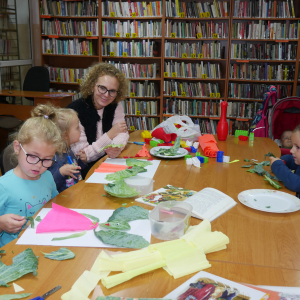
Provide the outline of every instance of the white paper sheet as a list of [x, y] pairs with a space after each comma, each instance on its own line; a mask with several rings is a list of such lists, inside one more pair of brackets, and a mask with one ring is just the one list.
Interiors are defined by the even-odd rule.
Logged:
[[[112, 173], [101, 173], [95, 172], [84, 182], [89, 183], [96, 183], [105, 184], [113, 182], [105, 179], [106, 175], [107, 175]], [[140, 173], [139, 175], [145, 177], [154, 179], [153, 178], [158, 167], [160, 163], [160, 160], [153, 160], [151, 165], [146, 166], [147, 172]], [[126, 159], [121, 158], [111, 159], [109, 158], [105, 160], [106, 163], [124, 165], [126, 165]]]
[[[38, 223], [39, 222], [35, 221], [35, 228], [28, 227], [20, 238], [18, 239], [17, 244], [28, 245], [41, 245], [77, 247], [92, 247], [113, 248], [117, 248], [116, 246], [105, 244], [95, 236], [93, 230], [88, 230], [85, 235], [81, 237], [63, 240], [55, 241], [50, 241], [55, 237], [62, 237], [70, 235], [76, 233], [75, 231], [63, 232], [42, 233], [36, 234], [36, 228]], [[142, 236], [146, 240], [150, 243], [151, 235], [150, 220], [136, 220], [129, 222], [131, 229], [125, 232]], [[99, 218], [101, 223], [105, 223], [112, 214], [114, 210], [106, 210], [84, 209], [72, 209], [79, 213], [84, 213], [92, 215]], [[43, 219], [46, 215], [52, 208], [44, 208], [40, 211], [39, 216]], [[100, 227], [95, 230], [100, 230]]]

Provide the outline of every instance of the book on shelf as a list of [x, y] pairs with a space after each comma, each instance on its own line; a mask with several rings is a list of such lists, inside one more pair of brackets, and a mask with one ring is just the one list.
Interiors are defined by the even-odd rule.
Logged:
[[198, 192], [197, 192], [168, 185], [164, 187], [146, 195], [139, 198], [135, 199], [135, 201], [153, 206], [165, 201], [174, 200], [179, 201], [183, 201], [190, 204], [193, 208], [192, 212], [192, 216], [199, 219], [207, 219], [210, 221], [212, 221], [223, 214], [230, 209], [236, 205], [236, 202], [230, 197], [214, 188], [205, 188]]
[[166, 299], [174, 299], [178, 300], [193, 299], [231, 299], [266, 300], [270, 298], [267, 293], [258, 289], [235, 282], [212, 274], [204, 271], [201, 271], [189, 279], [170, 293], [163, 298]]
[[136, 117], [126, 116], [125, 119], [127, 126], [132, 130], [153, 130], [159, 123], [158, 118], [150, 117]]
[[294, 0], [277, 1], [261, 0], [255, 0], [257, 1], [251, 0], [252, 1], [235, 0], [234, 5], [234, 17], [245, 18], [250, 18], [254, 17], [259, 18], [295, 18], [295, 13]]
[[127, 115], [157, 115], [158, 113], [158, 102], [156, 101], [146, 101], [138, 100], [130, 98], [131, 99], [126, 99], [121, 102], [123, 106], [124, 112]]
[[138, 82], [130, 81], [128, 85], [128, 96], [135, 97], [158, 97], [159, 95], [159, 91], [158, 84], [157, 82], [153, 82], [146, 80], [142, 82]]

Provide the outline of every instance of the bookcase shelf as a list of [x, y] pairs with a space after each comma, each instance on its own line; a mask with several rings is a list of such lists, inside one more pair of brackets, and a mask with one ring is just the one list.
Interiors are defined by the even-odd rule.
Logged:
[[[165, 101], [181, 101], [188, 105], [195, 102], [200, 103], [210, 104], [209, 109], [213, 108], [214, 116], [186, 114], [195, 120], [200, 119], [199, 124], [207, 120], [217, 122], [220, 117], [215, 115], [216, 106], [219, 114], [219, 105], [222, 100], [235, 105], [240, 110], [246, 109], [247, 116], [241, 117], [228, 117], [227, 119], [233, 122], [249, 123], [262, 102], [257, 93], [248, 93], [253, 98], [232, 98], [231, 95], [247, 95], [243, 93], [232, 93], [231, 87], [236, 85], [265, 88], [269, 85], [274, 85], [279, 89], [287, 88], [290, 95], [296, 95], [297, 86], [300, 82], [298, 78], [300, 55], [300, 41], [298, 32], [298, 38], [284, 39], [260, 38], [246, 38], [240, 39], [238, 30], [233, 36], [237, 23], [246, 24], [273, 24], [277, 23], [283, 26], [298, 25], [298, 31], [300, 27], [300, 1], [293, 0], [295, 17], [235, 17], [236, 4], [246, 1], [228, 0], [218, 0], [172, 1], [168, 0], [156, 2], [152, 0], [147, 0], [145, 5], [151, 5], [152, 9], [156, 7], [158, 14], [150, 16], [150, 10], [145, 13], [146, 17], [141, 17], [141, 8], [139, 0], [128, 2], [124, 0], [112, 0], [113, 4], [107, 9], [107, 0], [91, 0], [97, 7], [96, 16], [78, 16], [42, 15], [40, 19], [57, 19], [61, 22], [73, 21], [98, 21], [98, 28], [99, 36], [56, 36], [57, 39], [76, 39], [88, 41], [91, 37], [93, 53], [97, 55], [70, 55], [42, 54], [42, 64], [58, 69], [75, 70], [81, 74], [95, 62], [109, 62], [115, 65], [126, 74], [132, 85], [140, 87], [149, 84], [157, 97], [125, 97], [124, 101], [146, 105], [151, 106], [150, 114], [125, 114], [128, 125], [146, 124], [153, 126], [163, 121], [163, 119], [172, 115], [165, 112]], [[281, 45], [295, 49], [296, 56], [273, 56], [274, 57], [291, 57], [294, 59], [253, 59], [231, 58], [231, 48], [233, 44], [249, 44], [256, 45]], [[295, 80], [255, 80], [232, 78], [233, 74], [231, 67], [236, 64], [255, 67], [259, 65], [259, 70], [269, 67], [275, 72], [287, 68]], [[217, 98], [207, 97], [186, 97], [165, 95], [164, 92], [171, 93], [172, 89], [166, 90], [164, 86], [174, 83], [191, 86], [201, 84], [205, 89], [209, 86], [218, 87], [221, 97]], [[141, 45], [145, 40], [149, 45], [155, 45], [155, 56], [147, 57], [104, 55], [102, 51], [109, 55], [108, 47], [113, 44], [120, 54], [119, 47], [128, 41], [127, 56], [135, 44]], [[146, 24], [159, 23], [159, 36], [139, 37], [139, 33], [142, 27], [137, 26], [142, 23]], [[51, 86], [57, 88], [78, 89], [77, 76], [74, 83], [51, 81]], [[198, 14], [200, 10], [194, 13], [193, 8], [202, 3], [202, 8], [211, 7], [211, 13], [202, 18]], [[202, 78], [203, 68], [207, 71], [218, 70], [221, 78]], [[253, 10], [252, 4], [263, 3], [272, 3], [276, 0], [246, 0], [252, 12], [258, 15], [257, 10]], [[103, 36], [102, 32], [113, 34], [121, 28], [121, 36], [130, 33], [131, 37]], [[111, 9], [115, 9], [119, 4], [121, 8], [122, 17], [110, 16]], [[187, 77], [170, 77], [175, 65], [180, 70], [180, 74]], [[223, 38], [212, 38], [216, 25], [220, 26], [217, 33]], [[203, 26], [205, 34], [197, 36], [198, 31], [197, 26]], [[136, 17], [126, 13], [126, 9], [134, 11], [137, 6]], [[269, 78], [268, 76], [250, 77], [244, 72], [244, 78]], [[139, 73], [156, 77], [141, 78], [137, 77]], [[213, 47], [213, 56], [223, 58], [211, 58], [209, 54]], [[52, 36], [41, 34], [41, 38], [48, 39]], [[167, 57], [169, 53], [176, 53], [177, 57]], [[165, 68], [169, 68], [168, 76], [164, 77]], [[176, 52], [166, 52], [173, 46]], [[283, 76], [274, 77], [272, 72], [272, 78], [292, 78]], [[218, 77], [218, 74], [211, 75], [204, 73], [209, 77]], [[113, 27], [113, 31], [108, 31], [109, 26], [121, 26]], [[175, 6], [170, 14], [171, 3]], [[42, 1], [51, 4], [54, 0]], [[174, 87], [179, 94], [181, 88]], [[211, 94], [202, 91], [203, 96]], [[138, 37], [132, 37], [132, 33], [136, 33]], [[170, 33], [175, 33], [175, 37], [170, 37]], [[248, 57], [268, 57], [252, 55]], [[278, 36], [285, 37], [285, 30], [283, 34]], [[147, 29], [143, 28], [143, 36]], [[116, 16], [121, 12], [115, 11]], [[83, 0], [74, 2], [79, 4]], [[211, 17], [218, 15], [224, 17]], [[221, 11], [216, 14], [216, 9]], [[273, 10], [270, 15], [275, 15]], [[48, 33], [54, 31], [44, 31]]]
[[73, 36], [63, 35], [41, 35], [42, 37], [57, 38], [71, 38], [86, 39], [99, 39], [99, 37], [97, 36], [83, 36], [77, 35]]

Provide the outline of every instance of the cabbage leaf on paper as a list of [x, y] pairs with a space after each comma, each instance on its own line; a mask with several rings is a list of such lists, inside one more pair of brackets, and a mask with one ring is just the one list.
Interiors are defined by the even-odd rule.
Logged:
[[143, 167], [141, 166], [135, 166], [130, 169], [120, 170], [122, 171], [117, 171], [117, 172], [106, 175], [105, 179], [111, 181], [115, 181], [119, 180], [133, 176], [137, 175], [139, 173], [148, 171]]
[[121, 207], [115, 210], [111, 216], [108, 220], [108, 222], [117, 221], [129, 222], [130, 221], [145, 219], [149, 219], [149, 210], [148, 210], [136, 205], [125, 208], [127, 207]]
[[58, 261], [64, 260], [71, 259], [75, 257], [75, 253], [68, 249], [63, 247], [56, 251], [52, 251], [51, 253], [46, 253], [42, 252], [45, 256], [45, 258], [48, 258], [54, 260], [60, 260]]
[[109, 194], [116, 197], [123, 198], [135, 197], [135, 196], [139, 195], [140, 192], [136, 192], [138, 191], [134, 188], [129, 187], [124, 181], [123, 179], [115, 181], [113, 183], [109, 183], [106, 185], [104, 185], [104, 190]]
[[122, 221], [110, 221], [112, 222], [100, 223], [99, 225], [100, 227], [105, 228], [111, 230], [121, 230], [119, 231], [126, 230], [130, 230], [131, 228], [131, 227], [128, 222]]
[[129, 166], [138, 166], [145, 167], [149, 165], [152, 165], [152, 162], [148, 161], [141, 160], [133, 158], [130, 158], [126, 159], [126, 165]]

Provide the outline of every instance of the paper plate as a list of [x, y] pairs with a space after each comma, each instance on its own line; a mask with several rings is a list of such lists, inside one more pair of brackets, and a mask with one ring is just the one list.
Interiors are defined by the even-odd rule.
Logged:
[[238, 200], [244, 205], [254, 209], [266, 212], [279, 213], [285, 213], [294, 212], [300, 210], [300, 199], [293, 195], [275, 190], [263, 189], [251, 189], [253, 190], [248, 190], [241, 192], [238, 196]]
[[157, 157], [170, 159], [174, 159], [183, 157], [189, 153], [186, 149], [182, 148], [180, 148], [176, 151], [182, 153], [179, 155], [172, 156], [168, 156], [157, 154], [156, 156], [155, 151], [158, 151], [160, 149], [169, 149], [172, 147], [164, 146], [157, 146], [159, 147], [155, 147], [150, 150], [150, 154]]

